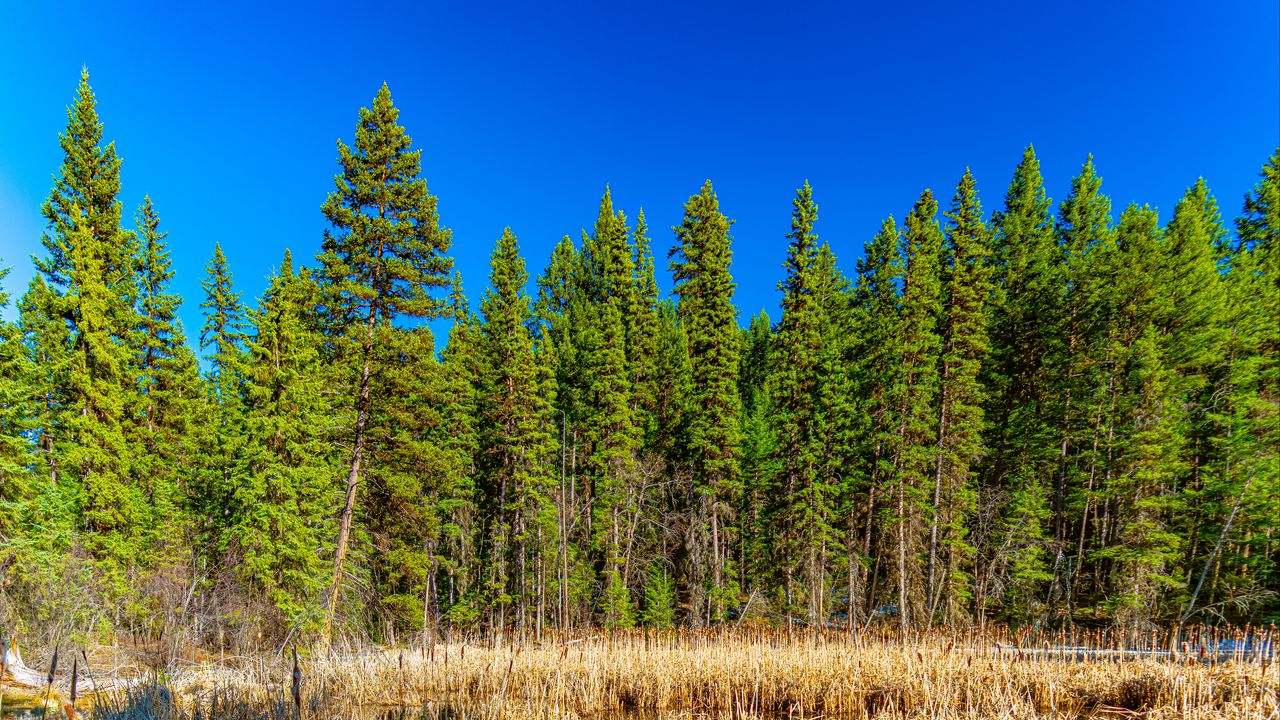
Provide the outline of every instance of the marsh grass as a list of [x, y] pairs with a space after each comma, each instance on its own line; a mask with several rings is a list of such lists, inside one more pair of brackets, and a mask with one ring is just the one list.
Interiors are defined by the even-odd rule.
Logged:
[[1154, 635], [1149, 641], [1106, 637], [1045, 637], [1025, 635], [924, 635], [901, 639], [890, 636], [724, 629], [712, 632], [622, 633], [533, 644], [465, 643], [302, 657], [299, 666], [299, 702], [292, 697], [293, 667], [288, 657], [199, 665], [174, 674], [166, 683], [138, 687], [101, 704], [91, 717], [107, 720], [189, 720], [218, 717], [233, 720], [370, 717], [463, 717], [484, 720], [615, 717], [694, 718], [918, 718], [947, 719], [1125, 717], [1203, 719], [1280, 717], [1280, 686], [1269, 653], [1220, 653], [1207, 636], [1199, 645]]

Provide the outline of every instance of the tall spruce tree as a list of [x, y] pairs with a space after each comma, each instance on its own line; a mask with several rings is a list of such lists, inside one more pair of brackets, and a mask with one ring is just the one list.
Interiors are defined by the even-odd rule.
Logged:
[[901, 318], [898, 328], [901, 370], [892, 389], [897, 426], [892, 456], [893, 473], [888, 476], [886, 519], [890, 527], [900, 629], [926, 622], [928, 599], [920, 561], [926, 550], [927, 529], [922, 510], [929, 507], [929, 490], [933, 484], [930, 472], [936, 459], [938, 378], [939, 360], [942, 350], [938, 326], [942, 299], [940, 272], [944, 237], [937, 220], [937, 204], [930, 190], [925, 190], [906, 219], [903, 234], [904, 267]]
[[1076, 596], [1086, 591], [1074, 586], [1088, 577], [1080, 572], [1084, 562], [1082, 551], [1088, 532], [1088, 516], [1096, 506], [1100, 464], [1105, 452], [1101, 441], [1115, 425], [1110, 414], [1117, 387], [1114, 381], [1115, 358], [1109, 356], [1108, 317], [1114, 289], [1109, 281], [1114, 245], [1110, 200], [1101, 191], [1101, 181], [1091, 155], [1072, 182], [1070, 192], [1061, 204], [1057, 219], [1058, 242], [1065, 258], [1063, 269], [1063, 318], [1052, 366], [1058, 430], [1058, 456], [1052, 495], [1053, 539], [1053, 581], [1050, 588], [1050, 601], [1074, 608]]
[[236, 573], [253, 594], [267, 600], [276, 613], [259, 621], [277, 634], [287, 630], [314, 631], [321, 623], [319, 597], [326, 579], [323, 557], [332, 541], [330, 509], [336, 500], [332, 451], [327, 441], [331, 414], [326, 392], [320, 339], [313, 311], [318, 290], [306, 270], [296, 272], [289, 252], [272, 278], [257, 309], [250, 313], [252, 328], [243, 365], [245, 384], [244, 450], [236, 459], [240, 481], [233, 489], [222, 542], [237, 560]]
[[857, 278], [853, 292], [851, 383], [859, 404], [855, 420], [858, 437], [854, 478], [866, 483], [866, 495], [860, 503], [854, 494], [845, 492], [846, 548], [849, 618], [856, 622], [865, 614], [874, 592], [873, 581], [879, 574], [881, 563], [896, 536], [880, 518], [894, 499], [898, 421], [898, 375], [902, 370], [900, 355], [901, 300], [899, 291], [902, 280], [901, 234], [894, 218], [885, 219], [876, 235], [866, 244], [857, 268]]
[[[814, 609], [813, 615], [823, 621], [830, 615], [826, 600], [837, 576], [834, 565], [825, 571], [820, 565], [831, 565], [840, 549], [848, 550], [852, 540], [844, 535], [841, 519], [849, 517], [856, 508], [865, 508], [870, 489], [866, 476], [858, 470], [860, 417], [857, 396], [857, 306], [852, 284], [839, 269], [829, 243], [823, 243], [817, 250], [814, 263], [815, 295], [822, 310], [823, 326], [817, 373], [819, 459], [816, 487], [827, 499], [818, 517], [826, 521], [813, 526], [815, 557], [823, 562], [815, 565], [815, 575], [820, 581], [810, 586], [810, 602]], [[846, 620], [853, 618], [852, 603], [846, 602]]]
[[209, 429], [207, 396], [195, 357], [189, 348], [177, 314], [183, 299], [169, 288], [174, 274], [166, 241], [169, 233], [160, 229], [160, 219], [148, 195], [134, 217], [139, 243], [137, 288], [139, 321], [133, 362], [140, 399], [133, 420], [133, 438], [142, 448], [135, 467], [163, 525], [159, 534], [170, 542], [172, 550], [187, 553], [180, 540], [185, 534], [187, 501], [182, 495], [193, 488], [183, 486], [185, 477], [197, 467], [201, 442], [206, 442]]
[[989, 353], [988, 331], [990, 312], [988, 304], [991, 288], [988, 260], [990, 241], [972, 173], [967, 169], [957, 187], [949, 213], [942, 280], [945, 302], [941, 323], [942, 344], [939, 373], [938, 418], [938, 452], [934, 474], [928, 581], [930, 617], [941, 615], [948, 625], [961, 622], [971, 595], [971, 565], [973, 549], [966, 534], [976, 502], [971, 467], [982, 452], [983, 408], [985, 393], [978, 376]]
[[978, 528], [992, 528], [974, 538], [978, 553], [975, 584], [979, 613], [983, 616], [991, 604], [1006, 618], [1023, 622], [1039, 614], [1042, 585], [1052, 578], [1047, 571], [1048, 480], [1056, 470], [1056, 420], [1051, 410], [1049, 362], [1054, 359], [1061, 315], [1062, 255], [1056, 241], [1051, 203], [1044, 189], [1039, 160], [1028, 145], [1008, 187], [1003, 208], [993, 215], [991, 358], [983, 367], [983, 384], [987, 391], [985, 453], [981, 461], [978, 508], [991, 517], [975, 523]]
[[[496, 244], [491, 263], [490, 287], [482, 300], [484, 375], [480, 381], [480, 465], [483, 481], [480, 488], [486, 563], [484, 587], [492, 627], [506, 627], [510, 618], [524, 629], [531, 598], [528, 570], [551, 570], [537, 561], [557, 535], [549, 524], [555, 517], [551, 504], [552, 480], [545, 461], [550, 440], [547, 423], [553, 398], [546, 397], [541, 365], [529, 330], [530, 302], [523, 289], [528, 279], [515, 236], [507, 228]], [[545, 575], [533, 579], [533, 590], [545, 586]]]
[[[41, 326], [39, 354], [48, 358], [51, 374], [38, 422], [47, 450], [67, 479], [79, 484], [79, 508], [84, 528], [92, 532], [85, 543], [103, 573], [107, 590], [115, 600], [130, 592], [125, 577], [130, 569], [142, 566], [152, 559], [147, 550], [150, 508], [134, 479], [132, 464], [137, 451], [125, 440], [138, 397], [131, 375], [131, 341], [135, 340], [136, 312], [135, 236], [121, 227], [120, 162], [112, 143], [102, 147], [103, 129], [86, 70], [82, 72], [76, 100], [68, 110], [68, 124], [60, 139], [64, 159], [51, 193], [41, 209], [48, 227], [41, 239], [47, 254], [35, 262], [44, 283], [26, 308], [28, 326]], [[54, 327], [65, 323], [65, 334]]]
[[692, 621], [697, 624], [722, 620], [735, 594], [729, 549], [733, 520], [729, 515], [740, 489], [739, 476], [740, 449], [738, 376], [739, 335], [732, 295], [735, 287], [730, 271], [732, 257], [729, 219], [720, 212], [718, 200], [709, 179], [685, 204], [683, 221], [674, 229], [678, 245], [671, 250], [671, 266], [692, 369], [692, 383], [689, 404], [688, 445], [694, 471], [695, 497], [686, 544], [692, 562], [688, 579]]
[[215, 546], [230, 508], [231, 497], [239, 483], [239, 456], [244, 447], [244, 371], [248, 324], [246, 311], [236, 290], [226, 257], [219, 244], [215, 244], [213, 255], [206, 267], [206, 278], [201, 281], [206, 298], [200, 306], [205, 320], [198, 340], [208, 365], [208, 386], [216, 430], [209, 438], [204, 448], [206, 477], [195, 491], [194, 509], [200, 532], [208, 546]]
[[441, 386], [445, 393], [440, 407], [449, 433], [447, 448], [455, 465], [452, 485], [440, 502], [443, 526], [438, 556], [439, 572], [431, 578], [429, 604], [424, 606], [424, 629], [434, 634], [444, 615], [454, 620], [475, 615], [474, 598], [471, 593], [478, 562], [476, 528], [479, 521], [476, 510], [476, 495], [478, 439], [478, 401], [476, 389], [483, 367], [479, 346], [479, 320], [471, 312], [463, 291], [460, 273], [455, 272], [450, 298], [450, 307], [454, 322], [441, 355]]
[[832, 545], [831, 507], [835, 491], [819, 468], [825, 443], [821, 433], [821, 400], [819, 389], [825, 319], [816, 279], [817, 237], [812, 230], [818, 213], [807, 181], [794, 198], [785, 278], [778, 287], [783, 292], [782, 311], [770, 365], [772, 408], [777, 429], [784, 509], [777, 521], [781, 521], [779, 555], [785, 578], [787, 605], [791, 604], [793, 582], [800, 581], [809, 623], [817, 623], [822, 615], [828, 550]]

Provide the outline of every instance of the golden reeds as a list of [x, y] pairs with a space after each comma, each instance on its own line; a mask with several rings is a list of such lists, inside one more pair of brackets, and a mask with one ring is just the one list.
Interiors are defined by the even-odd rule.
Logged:
[[[354, 710], [383, 707], [444, 708], [480, 720], [596, 717], [635, 711], [687, 717], [702, 715], [747, 720], [758, 718], [1078, 718], [1105, 714], [1209, 720], [1280, 715], [1280, 689], [1275, 672], [1268, 676], [1269, 654], [1209, 651], [1193, 637], [1185, 650], [1148, 635], [1122, 643], [1110, 635], [1047, 638], [1022, 632], [988, 636], [975, 633], [931, 634], [908, 637], [729, 629], [715, 631], [629, 632], [524, 645], [504, 642], [440, 645], [414, 653], [392, 648], [295, 660], [292, 670], [251, 663], [236, 667], [206, 665], [175, 675], [172, 686], [177, 696], [195, 704], [217, 696], [230, 708], [229, 698], [270, 708], [287, 707], [289, 716], [348, 717]], [[292, 689], [292, 704], [285, 700], [285, 687]], [[273, 712], [251, 717], [286, 717]], [[300, 690], [305, 675], [306, 701]]]

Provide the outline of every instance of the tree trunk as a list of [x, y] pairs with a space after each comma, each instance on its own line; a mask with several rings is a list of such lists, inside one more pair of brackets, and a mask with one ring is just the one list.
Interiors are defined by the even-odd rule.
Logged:
[[346, 482], [346, 491], [334, 561], [334, 570], [326, 608], [326, 615], [320, 637], [320, 646], [325, 649], [329, 646], [343, 572], [343, 566], [346, 558], [366, 439], [370, 390], [371, 359], [375, 313], [371, 308], [366, 325], [366, 342], [357, 398], [353, 449]]

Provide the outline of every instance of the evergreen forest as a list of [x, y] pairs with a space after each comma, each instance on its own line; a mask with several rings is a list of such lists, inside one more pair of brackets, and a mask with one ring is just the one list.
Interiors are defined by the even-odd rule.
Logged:
[[[262, 297], [242, 298], [222, 249], [212, 247], [201, 298], [175, 295], [163, 207], [122, 208], [120, 156], [105, 135], [85, 72], [61, 135], [62, 162], [42, 209], [46, 225], [31, 285], [0, 290], [16, 321], [0, 321], [0, 625], [58, 636], [169, 638], [220, 647], [293, 639], [406, 637], [499, 629], [529, 635], [555, 629], [777, 624], [911, 630], [988, 623], [1045, 628], [1275, 622], [1280, 616], [1280, 152], [1265, 158], [1249, 195], [1222, 205], [1200, 179], [1164, 218], [1149, 206], [1112, 207], [1093, 157], [1085, 158], [1064, 199], [1048, 198], [1034, 149], [1028, 146], [1007, 185], [981, 187], [967, 169], [945, 193], [925, 190], [873, 229], [851, 275], [821, 239], [821, 189], [804, 185], [777, 203], [791, 230], [778, 240], [780, 314], [743, 317], [734, 304], [732, 227], [709, 180], [685, 200], [669, 258], [655, 258], [643, 210], [616, 208], [606, 187], [590, 229], [559, 242], [550, 258], [526, 259], [510, 229], [493, 241], [489, 277], [464, 279], [484, 295], [470, 307], [450, 255], [452, 235], [428, 187], [422, 160], [385, 85], [359, 114], [353, 140], [339, 143], [333, 190], [317, 201], [327, 225], [315, 256], [282, 256]], [[198, 302], [202, 327], [183, 328], [178, 309]], [[657, 273], [671, 273], [672, 293], [660, 293]], [[433, 337], [433, 320], [449, 320], [447, 337]]]

